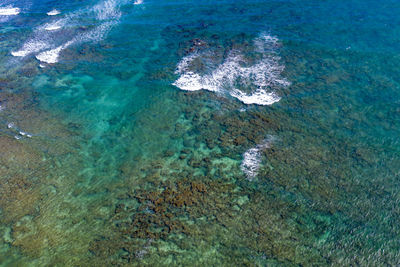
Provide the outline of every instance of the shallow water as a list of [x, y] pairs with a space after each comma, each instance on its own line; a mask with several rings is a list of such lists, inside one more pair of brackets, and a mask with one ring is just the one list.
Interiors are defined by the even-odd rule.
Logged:
[[399, 156], [400, 106], [398, 39], [400, 5], [395, 1], [241, 1], [137, 1], [54, 1], [0, 1], [0, 228], [0, 266], [162, 266], [166, 265], [249, 266], [315, 266], [344, 265], [379, 266], [400, 264], [399, 243], [400, 160]]

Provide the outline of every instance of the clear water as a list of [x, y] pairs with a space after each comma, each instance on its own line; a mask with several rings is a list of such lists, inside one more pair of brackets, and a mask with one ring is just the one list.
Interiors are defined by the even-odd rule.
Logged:
[[391, 266], [400, 264], [399, 215], [400, 179], [400, 116], [399, 59], [400, 5], [397, 1], [191, 1], [128, 1], [120, 0], [60, 1], [0, 0], [0, 266], [243, 266], [350, 266]]

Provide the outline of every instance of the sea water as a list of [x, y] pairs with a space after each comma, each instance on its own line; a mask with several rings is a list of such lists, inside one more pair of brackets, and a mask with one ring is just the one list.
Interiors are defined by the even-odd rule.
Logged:
[[399, 222], [400, 184], [400, 123], [399, 50], [400, 4], [396, 1], [315, 1], [281, 0], [212, 1], [96, 0], [84, 1], [0, 0], [0, 266], [312, 266], [379, 266], [400, 264]]

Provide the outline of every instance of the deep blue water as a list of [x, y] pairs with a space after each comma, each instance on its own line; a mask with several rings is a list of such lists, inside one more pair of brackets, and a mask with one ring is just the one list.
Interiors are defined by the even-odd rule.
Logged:
[[396, 1], [136, 1], [121, 0], [79, 1], [0, 1], [0, 266], [7, 266], [274, 266], [392, 266], [400, 264], [399, 215], [400, 179], [400, 104], [399, 71], [400, 3]]

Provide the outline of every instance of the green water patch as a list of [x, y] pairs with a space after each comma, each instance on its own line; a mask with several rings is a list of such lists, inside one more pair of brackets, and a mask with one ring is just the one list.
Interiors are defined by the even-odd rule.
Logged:
[[[284, 69], [281, 74], [292, 85], [275, 89], [281, 100], [269, 106], [246, 105], [234, 98], [208, 91], [187, 92], [171, 85], [177, 78], [175, 71], [178, 61], [194, 51], [212, 50], [222, 63], [231, 49], [252, 51], [259, 28], [238, 34], [241, 29], [260, 24], [264, 15], [257, 13], [233, 22], [239, 28], [224, 32], [221, 23], [264, 3], [255, 2], [246, 8], [236, 4], [224, 10], [230, 15], [211, 20], [190, 18], [195, 8], [185, 10], [187, 16], [177, 26], [168, 18], [169, 25], [161, 27], [149, 26], [150, 38], [125, 51], [132, 25], [111, 35], [111, 40], [66, 49], [59, 64], [40, 69], [34, 59], [27, 59], [21, 69], [9, 69], [0, 81], [0, 103], [4, 109], [0, 111], [0, 262], [5, 266], [120, 266], [199, 265], [222, 266], [395, 265], [399, 263], [398, 226], [399, 130], [398, 56], [390, 54], [371, 53], [368, 49], [340, 49], [339, 45], [323, 46], [321, 41], [306, 43], [314, 28], [308, 25], [303, 37], [289, 25], [281, 30], [283, 36], [279, 42], [279, 56]], [[249, 179], [242, 167], [246, 152], [259, 148], [256, 152], [257, 174]], [[200, 13], [207, 18], [224, 12], [202, 6]], [[271, 16], [283, 9], [289, 4], [268, 3]], [[147, 36], [143, 24], [133, 36]], [[285, 38], [292, 30], [299, 35], [295, 38]], [[273, 140], [265, 146], [265, 140]]]
[[[16, 248], [36, 265], [50, 264], [73, 265], [77, 263], [138, 266], [159, 264], [188, 265], [194, 262], [211, 265], [326, 265], [345, 264], [356, 261], [360, 264], [370, 264], [385, 261], [393, 263], [397, 261], [396, 229], [395, 224], [397, 213], [393, 213], [393, 205], [396, 201], [396, 170], [398, 166], [395, 136], [386, 133], [396, 133], [396, 117], [382, 116], [380, 112], [396, 112], [395, 105], [377, 103], [367, 108], [363, 106], [375, 89], [366, 85], [372, 82], [390, 87], [390, 79], [358, 80], [359, 68], [346, 67], [346, 54], [330, 51], [315, 51], [314, 56], [308, 55], [309, 48], [287, 45], [288, 49], [281, 54], [286, 66], [285, 76], [291, 77], [292, 86], [281, 90], [282, 100], [272, 106], [244, 106], [241, 102], [204, 91], [186, 92], [161, 84], [156, 94], [150, 93], [143, 106], [132, 106], [135, 96], [144, 97], [143, 93], [114, 77], [94, 78], [88, 75], [69, 74], [53, 80], [43, 74], [34, 81], [37, 91], [60, 106], [53, 114], [63, 118], [60, 123], [40, 130], [48, 138], [52, 132], [60, 132], [52, 138], [54, 143], [69, 141], [65, 153], [50, 154], [44, 149], [47, 138], [35, 138], [20, 141], [10, 136], [3, 142], [14, 148], [8, 154], [17, 154], [16, 146], [31, 146], [34, 141], [40, 152], [29, 152], [38, 162], [27, 162], [36, 172], [34, 179], [22, 170], [27, 180], [17, 180], [15, 174], [4, 184], [15, 185], [11, 195], [3, 194], [2, 211], [6, 219], [2, 237], [8, 254]], [[276, 137], [270, 147], [262, 151], [259, 173], [250, 182], [240, 168], [245, 152], [261, 143], [269, 135]], [[352, 53], [353, 61], [365, 62], [364, 55]], [[31, 108], [49, 110], [51, 105], [42, 104]], [[20, 213], [12, 207], [17, 202], [24, 207]], [[23, 112], [17, 122], [24, 126]], [[140, 83], [149, 77], [145, 75], [134, 83]], [[313, 79], [306, 74], [313, 68]], [[378, 99], [385, 101], [385, 95], [379, 94]], [[38, 115], [29, 118], [38, 120], [43, 118]], [[28, 155], [22, 154], [20, 159], [25, 161]], [[353, 87], [355, 81], [363, 90]], [[38, 159], [49, 158], [50, 163]]]

